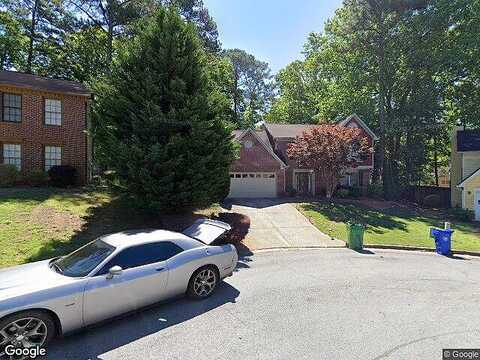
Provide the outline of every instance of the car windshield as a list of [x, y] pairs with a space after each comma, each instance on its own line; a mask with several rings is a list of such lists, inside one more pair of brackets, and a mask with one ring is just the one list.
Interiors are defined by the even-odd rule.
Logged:
[[94, 269], [114, 251], [115, 247], [111, 246], [100, 239], [98, 239], [82, 247], [68, 255], [52, 262], [52, 267], [54, 267], [56, 271], [66, 276], [73, 277], [82, 277], [87, 275]]

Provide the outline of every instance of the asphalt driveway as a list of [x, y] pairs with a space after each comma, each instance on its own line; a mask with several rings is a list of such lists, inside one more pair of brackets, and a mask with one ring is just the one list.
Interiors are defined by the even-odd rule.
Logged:
[[322, 249], [316, 250], [260, 252], [240, 262], [236, 273], [224, 283], [211, 298], [198, 302], [181, 299], [54, 342], [49, 350], [49, 359], [91, 360], [162, 359], [234, 360], [265, 359], [359, 359], [363, 360], [398, 359], [441, 359], [442, 348], [480, 348], [480, 313], [478, 309], [480, 294], [480, 260], [468, 257], [452, 259], [428, 253], [383, 250], [370, 254], [362, 254], [346, 249]]
[[245, 199], [243, 200], [234, 200], [226, 205], [229, 211], [246, 215], [250, 218], [250, 227], [243, 242], [251, 250], [278, 248], [307, 247], [345, 247], [344, 241], [334, 239], [323, 233], [310, 223], [308, 219], [296, 209], [295, 204], [287, 200], [267, 199]]

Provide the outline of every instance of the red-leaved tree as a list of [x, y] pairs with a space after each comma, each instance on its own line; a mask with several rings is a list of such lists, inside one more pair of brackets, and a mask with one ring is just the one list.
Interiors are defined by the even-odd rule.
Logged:
[[348, 128], [336, 125], [323, 125], [304, 132], [301, 137], [297, 137], [296, 141], [290, 144], [287, 150], [287, 154], [289, 158], [294, 160], [299, 168], [306, 168], [316, 170], [316, 175], [320, 177], [327, 198], [331, 198], [340, 180], [347, 168], [354, 166], [360, 162], [362, 157], [370, 153], [372, 150], [368, 145], [367, 139], [363, 137], [360, 129], [352, 128]]

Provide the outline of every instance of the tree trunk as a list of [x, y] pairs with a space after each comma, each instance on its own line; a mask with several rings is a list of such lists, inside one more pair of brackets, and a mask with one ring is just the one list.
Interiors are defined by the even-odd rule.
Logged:
[[386, 139], [385, 122], [385, 91], [386, 93], [385, 84], [385, 63], [384, 44], [383, 41], [380, 45], [378, 55], [379, 59], [379, 105], [378, 103], [379, 109], [379, 135], [378, 158], [378, 165], [379, 174], [383, 184], [384, 192], [388, 192], [388, 181], [386, 181], [384, 172], [385, 160]]
[[114, 27], [114, 20], [113, 18], [114, 16], [112, 12], [112, 6], [113, 8], [112, 0], [108, 0], [107, 2], [106, 9], [106, 18], [105, 20], [107, 24], [107, 62], [109, 67], [109, 71], [110, 71], [113, 58], [113, 49]]
[[235, 118], [235, 119], [238, 125], [239, 123], [239, 90], [238, 85], [239, 77], [236, 70], [234, 68], [234, 81], [233, 98], [233, 102]]
[[439, 184], [438, 165], [438, 159], [437, 146], [437, 142], [435, 137], [433, 138], [434, 154], [434, 170], [435, 180], [435, 184], [438, 188]]
[[39, 0], [35, 0], [32, 10], [32, 15], [29, 32], [29, 43], [27, 61], [26, 72], [28, 73], [32, 73], [33, 54], [34, 48], [34, 42], [36, 26], [37, 18], [37, 13], [39, 4]]
[[113, 24], [109, 21], [108, 27], [107, 44], [107, 61], [110, 69], [113, 58]]

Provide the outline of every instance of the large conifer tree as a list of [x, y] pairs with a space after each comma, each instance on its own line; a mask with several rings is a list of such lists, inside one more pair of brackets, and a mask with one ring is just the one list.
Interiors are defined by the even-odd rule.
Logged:
[[221, 199], [227, 195], [229, 183], [229, 166], [234, 157], [234, 148], [229, 130], [224, 121], [226, 117], [223, 95], [212, 84], [206, 65], [205, 56], [194, 27], [184, 22], [174, 8], [160, 10], [144, 23], [135, 39], [120, 52], [104, 89], [100, 90], [96, 104], [94, 127], [97, 160], [107, 168], [114, 170], [120, 184], [142, 204], [155, 209], [176, 209], [180, 207], [202, 206]]

